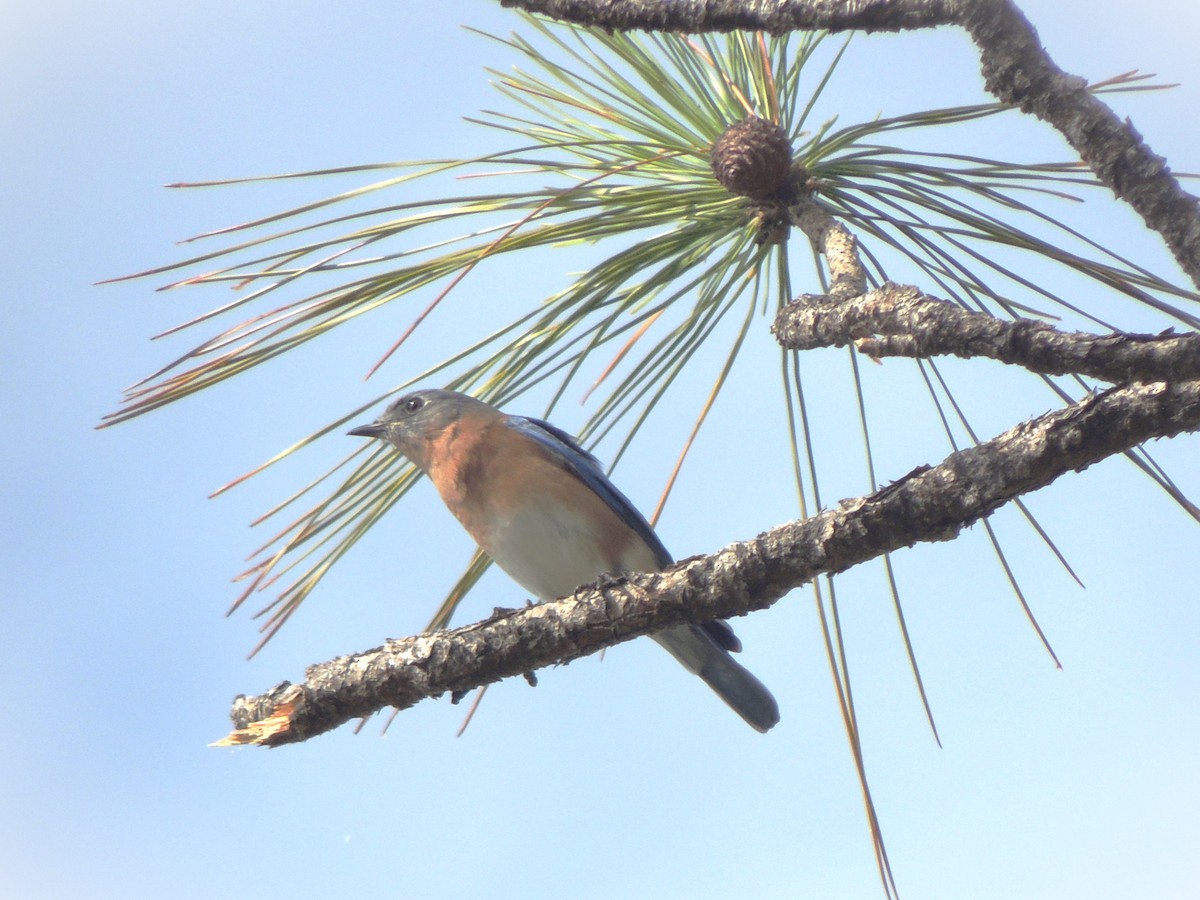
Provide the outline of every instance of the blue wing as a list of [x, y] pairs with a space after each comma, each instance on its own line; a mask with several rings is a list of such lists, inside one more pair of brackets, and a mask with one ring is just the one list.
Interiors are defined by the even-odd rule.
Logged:
[[603, 472], [596, 458], [580, 446], [572, 436], [544, 420], [510, 415], [506, 424], [535, 440], [553, 453], [556, 458], [561, 459], [568, 470], [582, 481], [629, 525], [654, 553], [657, 563], [664, 568], [674, 561], [647, 521], [626, 496], [616, 488]]
[[[582, 481], [627, 523], [651, 549], [659, 566], [664, 568], [672, 564], [673, 559], [648, 522], [627, 497], [616, 488], [602, 470], [597, 459], [578, 444], [574, 437], [544, 420], [511, 415], [506, 418], [506, 424], [541, 444], [562, 461], [566, 468]], [[715, 620], [696, 627], [710, 636], [719, 646], [728, 651], [737, 652], [741, 650], [740, 642], [729, 625], [724, 620]]]

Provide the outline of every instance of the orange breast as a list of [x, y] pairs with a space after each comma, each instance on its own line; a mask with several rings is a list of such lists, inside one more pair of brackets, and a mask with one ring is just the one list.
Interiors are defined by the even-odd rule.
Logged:
[[540, 600], [562, 596], [603, 574], [624, 571], [651, 571], [657, 568], [653, 553], [606, 503], [547, 450], [497, 420], [478, 428], [449, 429], [438, 439], [446, 443], [432, 454], [441, 464], [428, 470], [445, 503], [476, 541], [502, 569]]

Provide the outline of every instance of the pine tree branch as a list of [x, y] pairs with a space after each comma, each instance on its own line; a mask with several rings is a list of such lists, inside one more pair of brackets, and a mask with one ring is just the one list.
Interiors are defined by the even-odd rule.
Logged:
[[1175, 334], [1169, 330], [1158, 335], [1116, 333], [1105, 335], [1061, 331], [1048, 324], [1034, 319], [1002, 320], [926, 294], [911, 286], [889, 283], [847, 301], [806, 295], [787, 305], [778, 314], [772, 328], [782, 348], [796, 350], [844, 346], [853, 342], [859, 351], [876, 359], [887, 356], [922, 357], [953, 355], [965, 358], [986, 357], [1048, 375], [1079, 374], [1112, 383], [1200, 379], [1200, 333]]
[[935, 467], [920, 467], [889, 486], [802, 521], [791, 522], [707, 556], [690, 558], [663, 572], [604, 581], [561, 600], [515, 611], [498, 611], [488, 620], [458, 629], [390, 641], [385, 646], [309, 667], [303, 684], [282, 683], [261, 696], [235, 698], [231, 715], [235, 728], [219, 745], [252, 743], [272, 746], [302, 741], [390, 705], [402, 709], [447, 692], [457, 693], [545, 666], [565, 663], [605, 647], [673, 625], [739, 615], [773, 605], [791, 590], [822, 574], [839, 572], [888, 552], [921, 542], [947, 540], [1002, 505], [1061, 476], [1152, 439], [1200, 429], [1200, 380], [1117, 387], [1021, 424], [990, 441], [953, 454]]
[[776, 35], [798, 30], [829, 30], [900, 31], [958, 23], [961, 19], [964, 0], [800, 0], [501, 0], [501, 5], [547, 16], [565, 22], [620, 31], [639, 30], [685, 33], [724, 32], [736, 30], [763, 31]]
[[804, 187], [797, 191], [797, 199], [788, 206], [788, 220], [809, 238], [814, 250], [824, 258], [829, 276], [829, 291], [826, 296], [829, 301], [842, 302], [861, 296], [867, 289], [867, 274], [857, 250], [857, 238], [814, 199], [808, 188]]
[[1047, 323], [1032, 319], [1004, 320], [925, 294], [915, 287], [890, 282], [868, 292], [865, 270], [858, 254], [856, 238], [814, 199], [807, 186], [802, 186], [788, 209], [789, 223], [802, 230], [825, 261], [831, 285], [826, 295], [805, 294], [779, 311], [771, 330], [785, 350], [805, 350], [854, 344], [859, 351], [876, 359], [887, 356], [920, 357], [954, 355], [963, 358], [986, 357], [1048, 375], [1077, 374], [1113, 383], [1200, 378], [1200, 333], [1175, 334], [1171, 329], [1156, 335], [1117, 332], [1107, 335], [1060, 331]]
[[1011, 0], [668, 0], [501, 0], [502, 4], [577, 24], [619, 30], [656, 30], [691, 33], [743, 29], [779, 34], [794, 30], [827, 30], [900, 31], [954, 24], [966, 29], [978, 47], [986, 88], [1003, 103], [1011, 103], [1051, 124], [1061, 133], [1100, 180], [1136, 210], [1150, 228], [1159, 233], [1187, 275], [1200, 287], [1200, 200], [1183, 190], [1163, 159], [1152, 152], [1129, 120], [1122, 121], [1107, 105], [1087, 90], [1086, 80], [1061, 71], [1041, 45], [1035, 29]]

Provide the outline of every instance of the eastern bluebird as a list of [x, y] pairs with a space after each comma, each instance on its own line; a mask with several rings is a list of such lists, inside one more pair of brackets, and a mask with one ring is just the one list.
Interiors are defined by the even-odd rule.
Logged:
[[[397, 399], [374, 424], [354, 428], [349, 434], [385, 439], [429, 476], [445, 504], [481, 547], [510, 577], [541, 601], [564, 597], [604, 574], [659, 571], [673, 560], [646, 520], [604, 474], [596, 460], [569, 435], [545, 421], [506, 414], [466, 394], [442, 390], [420, 390]], [[679, 626], [650, 635], [690, 671], [699, 676], [752, 727], [764, 733], [779, 721], [778, 707], [770, 692], [729, 654], [742, 648], [729, 625], [722, 620], [704, 624]]]

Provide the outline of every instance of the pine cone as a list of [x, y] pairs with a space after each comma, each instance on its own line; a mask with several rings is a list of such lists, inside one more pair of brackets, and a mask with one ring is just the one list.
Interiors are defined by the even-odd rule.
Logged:
[[786, 184], [792, 163], [792, 150], [786, 134], [780, 126], [755, 116], [750, 116], [730, 126], [713, 145], [710, 154], [710, 163], [718, 182], [731, 193], [757, 200], [764, 200], [774, 195]]

